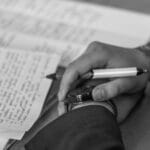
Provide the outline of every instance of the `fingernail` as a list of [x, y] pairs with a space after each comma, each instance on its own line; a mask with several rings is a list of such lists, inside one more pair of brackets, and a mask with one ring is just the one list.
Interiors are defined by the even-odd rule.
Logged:
[[107, 99], [107, 92], [105, 88], [95, 88], [94, 90], [93, 88], [92, 95], [94, 100], [97, 101], [103, 101]]

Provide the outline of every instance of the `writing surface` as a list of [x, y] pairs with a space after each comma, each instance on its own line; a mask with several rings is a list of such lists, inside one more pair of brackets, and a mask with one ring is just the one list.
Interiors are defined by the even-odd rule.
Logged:
[[59, 56], [55, 54], [47, 55], [47, 53], [32, 52], [28, 52], [16, 50], [11, 50], [3, 48], [0, 48], [0, 70], [1, 74], [0, 81], [0, 128], [6, 130], [6, 129], [13, 130], [27, 131], [33, 124], [38, 117], [41, 111], [43, 104], [51, 83], [51, 80], [46, 79], [45, 76], [50, 73], [55, 72], [56, 67], [59, 61]]

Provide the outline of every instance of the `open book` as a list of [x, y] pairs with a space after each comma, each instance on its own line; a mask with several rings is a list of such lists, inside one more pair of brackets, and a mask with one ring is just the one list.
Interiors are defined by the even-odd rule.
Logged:
[[94, 41], [98, 41], [125, 47], [136, 47], [147, 43], [150, 37], [150, 16], [118, 9], [73, 2], [68, 1], [36, 0], [26, 0], [22, 1], [18, 0], [0, 0], [0, 150], [2, 150], [4, 146], [9, 138], [16, 139], [21, 139], [25, 132], [30, 129], [39, 116], [46, 96], [51, 84], [51, 81], [45, 78], [45, 75], [55, 72], [58, 64], [65, 66], [78, 57], [85, 51], [88, 44]]

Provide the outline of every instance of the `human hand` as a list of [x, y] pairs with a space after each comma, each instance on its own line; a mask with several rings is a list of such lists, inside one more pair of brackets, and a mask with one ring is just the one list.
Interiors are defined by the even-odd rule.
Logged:
[[[131, 67], [135, 67], [147, 69], [150, 69], [149, 63], [148, 62], [148, 58], [142, 52], [135, 48], [136, 49], [130, 49], [118, 47], [101, 43], [97, 42], [94, 42], [90, 44], [85, 53], [76, 60], [69, 65], [64, 74], [60, 85], [60, 89], [58, 95], [59, 101], [61, 102], [65, 97], [68, 92], [71, 88], [74, 82], [76, 82], [82, 75], [95, 68], [112, 68]], [[147, 73], [139, 76], [133, 77], [119, 78], [113, 79], [109, 79], [109, 82], [97, 85], [93, 90], [92, 95], [93, 95], [93, 99], [97, 101], [103, 101], [111, 99], [113, 99], [118, 109], [118, 118], [117, 118], [119, 122], [123, 120], [128, 115], [130, 111], [141, 97], [143, 95], [143, 91], [147, 84], [149, 75]]]

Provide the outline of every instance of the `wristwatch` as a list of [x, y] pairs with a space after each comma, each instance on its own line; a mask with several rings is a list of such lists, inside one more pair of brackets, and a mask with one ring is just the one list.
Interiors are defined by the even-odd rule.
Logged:
[[88, 86], [90, 87], [85, 86], [87, 87], [78, 88], [69, 92], [67, 95], [67, 97], [65, 101], [65, 103], [67, 111], [68, 112], [73, 110], [79, 108], [91, 105], [96, 105], [104, 107], [110, 111], [110, 112], [114, 114], [116, 118], [117, 116], [117, 112], [118, 114], [117, 108], [114, 102], [112, 101], [114, 100], [101, 101], [97, 101], [93, 100], [92, 95], [92, 91], [94, 87], [95, 86]]

